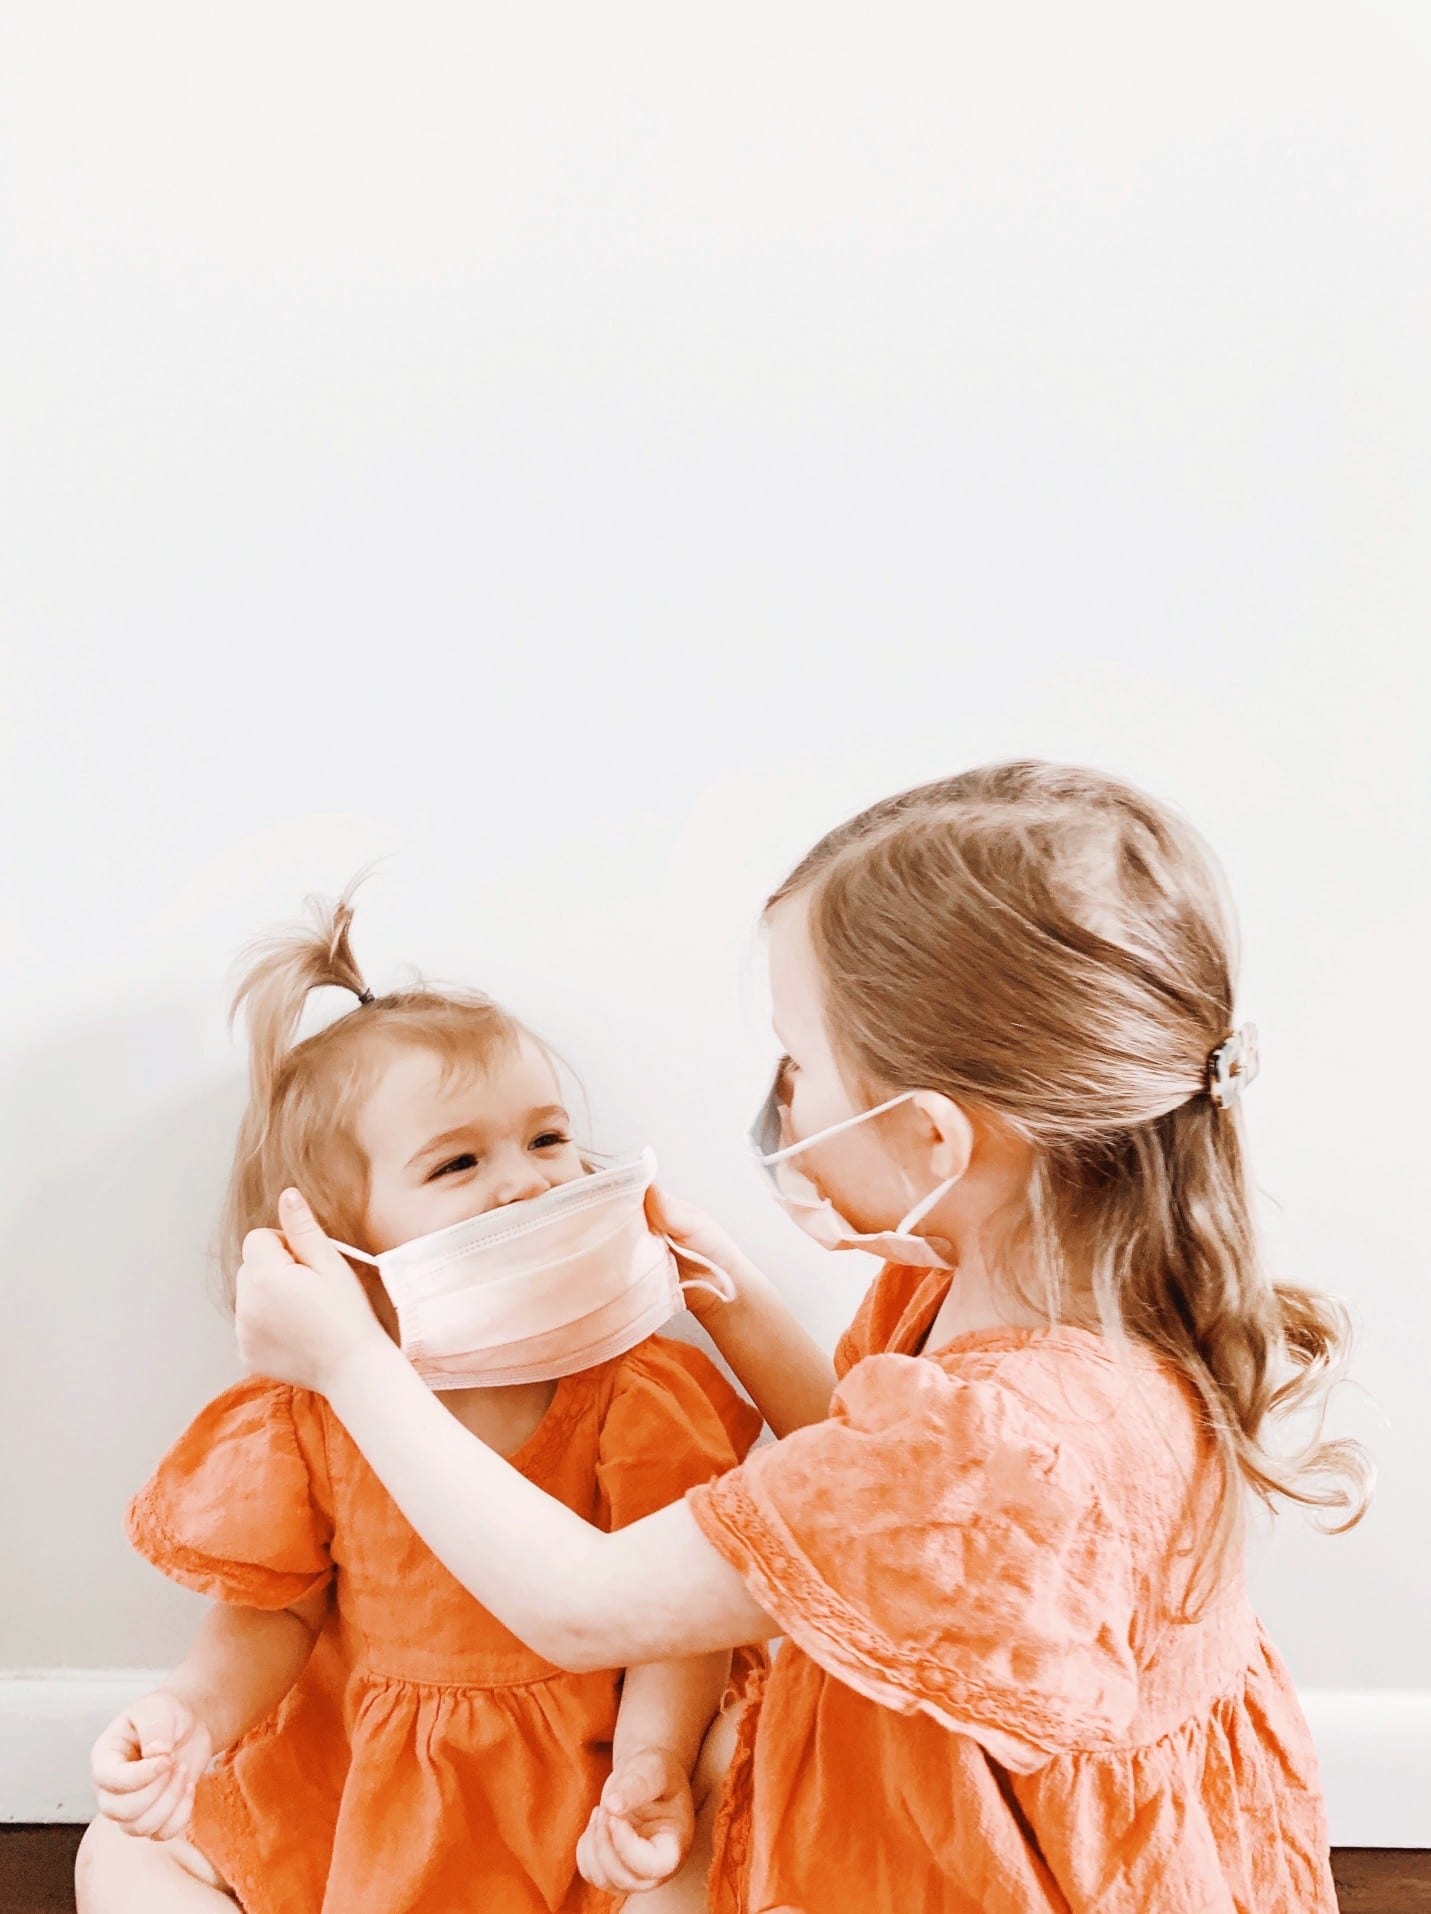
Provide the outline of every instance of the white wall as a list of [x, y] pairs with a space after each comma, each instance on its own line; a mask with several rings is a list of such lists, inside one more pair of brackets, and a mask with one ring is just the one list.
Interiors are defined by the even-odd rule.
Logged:
[[205, 1252], [242, 1085], [223, 1026], [225, 970], [243, 939], [381, 852], [356, 939], [379, 987], [407, 960], [505, 995], [579, 1064], [605, 1144], [656, 1143], [671, 1181], [726, 1216], [830, 1336], [855, 1303], [861, 1273], [821, 1259], [767, 1204], [742, 1147], [769, 1061], [751, 933], [763, 892], [822, 828], [888, 789], [999, 755], [1036, 753], [1108, 765], [1186, 807], [1222, 850], [1244, 913], [1247, 992], [1266, 1055], [1250, 1114], [1280, 1265], [1352, 1299], [1364, 1390], [1338, 1410], [1380, 1453], [1376, 1510], [1354, 1537], [1326, 1542], [1289, 1520], [1258, 1556], [1259, 1600], [1300, 1681], [1317, 1689], [1431, 1688], [1425, 1176], [1425, 779], [1428, 456], [1428, 60], [1390, 11], [1301, 12], [1296, 34], [1244, 7], [1242, 38], [1129, 36], [1095, 16], [1062, 45], [1023, 13], [939, 47], [890, 7], [812, 18], [727, 10], [726, 44], [619, 13], [605, 41], [542, 39], [553, 13], [484, 21], [413, 5], [389, 45], [378, 12], [238, 7], [103, 10], [31, 7], [0, 72], [8, 181], [9, 567], [0, 1004], [5, 1043], [0, 1668], [146, 1666], [178, 1654], [192, 1605], [125, 1552], [119, 1510], [165, 1442], [233, 1369], [225, 1322], [205, 1298]]

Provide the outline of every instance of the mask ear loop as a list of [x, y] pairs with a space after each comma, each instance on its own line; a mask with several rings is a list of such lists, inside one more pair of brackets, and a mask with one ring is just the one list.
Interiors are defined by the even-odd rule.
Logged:
[[911, 1091], [900, 1094], [879, 1105], [822, 1129], [814, 1135], [760, 1157], [762, 1164], [769, 1165], [785, 1160], [810, 1147], [887, 1111], [911, 1099], [915, 1093]]
[[381, 1270], [381, 1265], [378, 1258], [368, 1253], [330, 1237], [331, 1244], [344, 1255]]
[[938, 1185], [912, 1208], [897, 1226], [893, 1234], [900, 1235], [909, 1233], [917, 1223], [921, 1222], [960, 1179], [956, 1176], [948, 1179]]
[[[898, 1106], [916, 1095], [912, 1091], [901, 1093], [881, 1104], [827, 1127], [815, 1136], [804, 1139], [761, 1158], [762, 1164], [769, 1165], [785, 1160], [806, 1148]], [[907, 1233], [929, 1213], [960, 1179], [956, 1175], [939, 1184], [925, 1197], [917, 1202], [897, 1226], [893, 1234], [902, 1235]]]
[[734, 1281], [725, 1270], [699, 1253], [682, 1244], [677, 1244], [667, 1235], [663, 1239], [677, 1262], [690, 1261], [710, 1271], [717, 1281], [697, 1277], [678, 1280], [683, 1293], [689, 1289], [705, 1289], [724, 1302], [734, 1301], [737, 1292]]

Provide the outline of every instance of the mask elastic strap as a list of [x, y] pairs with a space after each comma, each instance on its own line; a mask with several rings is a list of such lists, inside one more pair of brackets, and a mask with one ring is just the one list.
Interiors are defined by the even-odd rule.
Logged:
[[761, 1162], [767, 1166], [784, 1160], [810, 1147], [887, 1111], [912, 1098], [915, 1092], [904, 1092], [879, 1105], [822, 1129], [814, 1135], [762, 1157]]
[[683, 1292], [691, 1288], [701, 1288], [709, 1291], [722, 1301], [729, 1302], [735, 1300], [736, 1290], [735, 1284], [727, 1272], [704, 1256], [684, 1245], [678, 1245], [668, 1236], [663, 1238], [678, 1262], [689, 1260], [711, 1271], [717, 1282], [701, 1278], [681, 1279], [679, 1285]]
[[932, 1210], [948, 1191], [952, 1189], [959, 1179], [955, 1176], [950, 1178], [936, 1186], [928, 1195], [917, 1203], [900, 1222], [894, 1234], [899, 1235], [906, 1234]]
[[366, 1252], [330, 1237], [331, 1244], [343, 1254], [376, 1268], [381, 1269], [379, 1259]]

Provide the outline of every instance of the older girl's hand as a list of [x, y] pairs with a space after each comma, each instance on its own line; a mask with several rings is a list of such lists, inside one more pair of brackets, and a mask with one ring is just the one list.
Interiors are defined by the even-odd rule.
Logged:
[[[671, 1244], [684, 1278], [703, 1282], [713, 1266], [725, 1278], [733, 1294], [723, 1299], [706, 1288], [688, 1288], [685, 1298], [687, 1308], [705, 1323], [728, 1302], [739, 1298], [752, 1266], [732, 1237], [704, 1210], [653, 1185], [646, 1193], [645, 1208], [649, 1224]], [[693, 1252], [684, 1258], [683, 1251]]]
[[236, 1326], [241, 1359], [252, 1372], [326, 1394], [347, 1362], [386, 1340], [358, 1278], [324, 1234], [302, 1196], [291, 1188], [280, 1199], [281, 1230], [254, 1230], [247, 1235], [236, 1287]]

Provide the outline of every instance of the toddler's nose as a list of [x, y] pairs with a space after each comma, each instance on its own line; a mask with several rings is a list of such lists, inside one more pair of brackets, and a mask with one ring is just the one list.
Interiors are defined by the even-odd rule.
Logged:
[[539, 1195], [548, 1187], [540, 1166], [529, 1157], [524, 1157], [521, 1161], [504, 1166], [493, 1190], [493, 1207], [501, 1207]]

